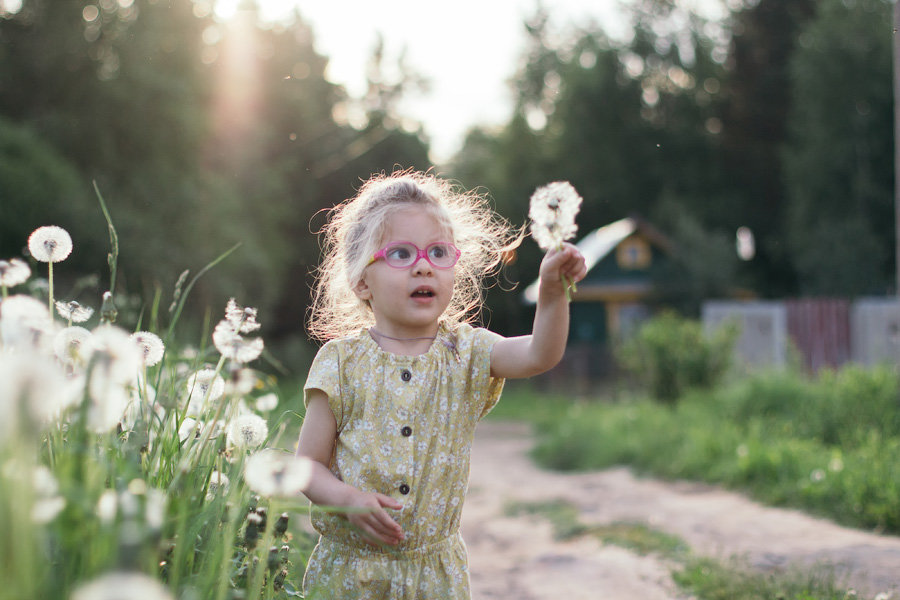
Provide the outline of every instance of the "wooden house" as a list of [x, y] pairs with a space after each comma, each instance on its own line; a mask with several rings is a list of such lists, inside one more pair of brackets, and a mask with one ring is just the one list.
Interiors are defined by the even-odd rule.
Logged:
[[[630, 217], [613, 222], [586, 235], [575, 244], [585, 257], [588, 269], [587, 277], [578, 284], [572, 299], [569, 341], [574, 345], [604, 345], [627, 336], [642, 321], [651, 315], [647, 302], [653, 292], [652, 270], [668, 259], [672, 251], [672, 242], [647, 222], [637, 217]], [[524, 300], [532, 305], [537, 301], [538, 281], [525, 288]]]

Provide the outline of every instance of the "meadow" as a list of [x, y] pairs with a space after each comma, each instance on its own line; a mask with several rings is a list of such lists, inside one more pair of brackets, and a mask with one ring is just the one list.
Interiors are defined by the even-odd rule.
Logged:
[[177, 345], [174, 334], [191, 287], [218, 259], [190, 279], [180, 279], [169, 307], [161, 306], [161, 294], [139, 311], [135, 326], [119, 327], [115, 287], [118, 240], [110, 222], [110, 289], [92, 306], [54, 296], [54, 269], [59, 273], [74, 244], [66, 230], [51, 225], [37, 229], [28, 240], [29, 257], [0, 260], [0, 381], [0, 599], [41, 598], [219, 599], [300, 597], [300, 579], [313, 541], [296, 523], [310, 508], [299, 492], [309, 479], [309, 463], [282, 450], [281, 435], [300, 418], [282, 408], [276, 379], [251, 367], [264, 350], [256, 309], [223, 299], [216, 325], [208, 328], [196, 346]]

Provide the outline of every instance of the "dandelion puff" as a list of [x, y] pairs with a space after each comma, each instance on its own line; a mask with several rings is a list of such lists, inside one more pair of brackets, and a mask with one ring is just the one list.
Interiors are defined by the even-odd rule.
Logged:
[[259, 338], [245, 339], [236, 332], [231, 322], [226, 319], [219, 322], [213, 333], [213, 343], [222, 356], [239, 363], [248, 363], [259, 357], [264, 347], [263, 339]]
[[78, 367], [82, 367], [86, 365], [90, 356], [91, 351], [90, 346], [90, 339], [92, 335], [90, 331], [80, 326], [71, 326], [61, 330], [55, 335], [53, 344], [54, 352], [58, 359], [68, 366]]
[[575, 220], [581, 206], [582, 198], [569, 182], [559, 181], [537, 188], [530, 199], [529, 216], [531, 220], [531, 232], [537, 244], [546, 251], [555, 248], [559, 248], [563, 242], [573, 237], [577, 232], [577, 225]]
[[0, 436], [0, 447], [4, 439], [22, 422], [28, 420], [40, 426], [46, 425], [56, 419], [63, 410], [77, 399], [78, 394], [74, 384], [70, 384], [58, 363], [42, 354], [20, 353], [0, 355]]
[[174, 600], [173, 596], [164, 585], [152, 577], [138, 572], [123, 572], [109, 573], [80, 586], [73, 593], [70, 600]]
[[56, 301], [55, 305], [57, 312], [71, 323], [79, 323], [87, 321], [94, 314], [94, 309], [90, 307], [84, 306], [74, 300], [68, 302]]
[[210, 476], [210, 478], [206, 498], [208, 502], [213, 499], [218, 495], [223, 495], [227, 493], [230, 483], [229, 478], [224, 474], [218, 471], [213, 471]]
[[249, 307], [242, 307], [236, 303], [235, 298], [230, 298], [226, 306], [225, 319], [231, 324], [235, 332], [240, 333], [248, 333], [259, 329], [260, 325], [257, 321], [257, 309]]
[[109, 431], [119, 424], [131, 400], [131, 391], [135, 386], [141, 361], [140, 351], [137, 345], [125, 331], [112, 325], [102, 325], [93, 331], [92, 343], [93, 349], [88, 386], [88, 391], [91, 401], [88, 414], [89, 426], [96, 432]]
[[30, 277], [31, 273], [30, 268], [26, 262], [17, 258], [12, 258], [10, 261], [0, 260], [0, 286], [7, 287], [12, 287], [24, 283]]
[[255, 406], [258, 411], [267, 412], [275, 409], [278, 404], [278, 398], [276, 394], [272, 393], [269, 393], [257, 398]]
[[146, 331], [139, 331], [132, 334], [131, 337], [136, 343], [141, 353], [142, 364], [146, 367], [154, 366], [161, 361], [164, 353], [165, 347], [161, 339], [156, 334]]
[[53, 330], [53, 322], [46, 305], [30, 296], [20, 295], [12, 295], [0, 301], [0, 336], [4, 345], [30, 347], [40, 350], [44, 344], [52, 341], [49, 337]]
[[190, 416], [197, 416], [206, 410], [212, 402], [216, 401], [223, 395], [225, 388], [225, 383], [223, 378], [217, 374], [215, 370], [211, 369], [202, 369], [189, 378], [186, 387], [189, 397], [188, 406], [185, 413]]
[[266, 497], [276, 497], [293, 498], [304, 491], [309, 484], [312, 473], [312, 463], [310, 459], [287, 454], [276, 450], [266, 449], [251, 455], [245, 464], [244, 479], [249, 488], [261, 496]]
[[178, 431], [179, 439], [183, 444], [192, 434], [196, 437], [199, 433], [201, 428], [197, 428], [197, 420], [188, 416], [183, 421]]
[[43, 226], [33, 231], [28, 240], [28, 249], [32, 256], [40, 262], [55, 263], [66, 259], [71, 253], [73, 246], [71, 237], [65, 229], [57, 226]]
[[268, 427], [264, 418], [254, 414], [245, 414], [235, 418], [229, 426], [226, 437], [227, 445], [231, 447], [252, 449], [250, 448], [256, 448], [265, 443], [268, 432]]

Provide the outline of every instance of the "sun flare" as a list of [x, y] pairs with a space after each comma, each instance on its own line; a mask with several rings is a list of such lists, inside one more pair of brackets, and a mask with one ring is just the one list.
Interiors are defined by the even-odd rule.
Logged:
[[220, 19], [229, 20], [235, 17], [239, 10], [245, 10], [249, 8], [253, 8], [259, 11], [260, 18], [265, 21], [276, 21], [289, 19], [299, 4], [298, 0], [217, 0], [215, 4], [215, 10], [216, 14]]

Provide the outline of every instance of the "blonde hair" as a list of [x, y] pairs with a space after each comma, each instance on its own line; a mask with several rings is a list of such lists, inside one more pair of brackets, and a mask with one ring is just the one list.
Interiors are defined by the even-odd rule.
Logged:
[[402, 207], [420, 206], [431, 212], [461, 252], [455, 271], [454, 294], [440, 320], [451, 329], [458, 323], [474, 320], [480, 312], [482, 301], [482, 282], [485, 277], [498, 271], [506, 253], [518, 246], [524, 236], [490, 209], [485, 195], [466, 190], [428, 173], [407, 170], [391, 173], [373, 175], [359, 190], [356, 196], [330, 209], [328, 223], [321, 229], [323, 258], [317, 270], [317, 280], [309, 313], [308, 330], [313, 337], [324, 340], [351, 335], [364, 328], [374, 325], [374, 316], [369, 304], [355, 296], [354, 289], [382, 240], [389, 216]]

